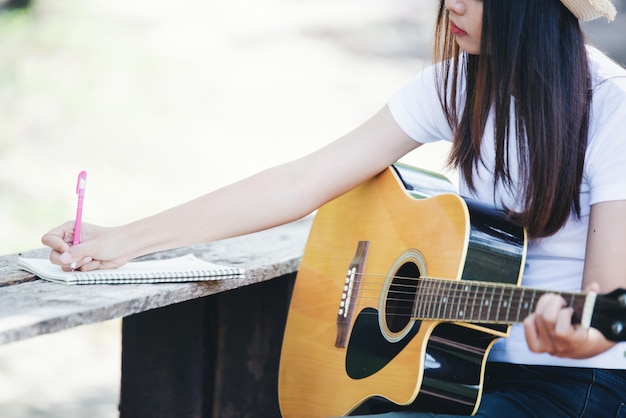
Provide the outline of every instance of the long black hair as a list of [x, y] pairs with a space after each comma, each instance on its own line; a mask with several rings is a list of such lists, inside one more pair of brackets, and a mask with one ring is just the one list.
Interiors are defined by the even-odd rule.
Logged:
[[[448, 11], [441, 0], [436, 27], [435, 60], [441, 64], [438, 80], [440, 102], [455, 133], [449, 163], [463, 174], [470, 188], [474, 188], [473, 175], [475, 167], [481, 163], [480, 150], [488, 116], [494, 111], [495, 156], [494, 189], [498, 183], [511, 187], [514, 183], [510, 164], [518, 164], [508, 158], [509, 139], [516, 141], [522, 198], [522, 210], [512, 214], [532, 237], [549, 236], [558, 231], [572, 213], [579, 217], [581, 212], [579, 197], [588, 134], [591, 102], [591, 79], [584, 37], [578, 21], [559, 0], [483, 0], [483, 19], [480, 55], [473, 55], [460, 51], [449, 28]], [[458, 88], [461, 77], [466, 77], [466, 105], [459, 112], [460, 94]], [[515, 137], [510, 131], [512, 110], [514, 115]]]

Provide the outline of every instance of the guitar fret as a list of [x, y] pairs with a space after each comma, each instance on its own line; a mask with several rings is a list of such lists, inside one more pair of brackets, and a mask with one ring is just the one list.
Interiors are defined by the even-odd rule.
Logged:
[[423, 318], [427, 318], [429, 315], [429, 310], [432, 309], [432, 290], [433, 284], [431, 280], [426, 280], [425, 283], [425, 294], [423, 306], [424, 304], [424, 306], [420, 313], [421, 313], [420, 317]]
[[448, 318], [450, 320], [456, 319], [456, 313], [458, 312], [457, 307], [457, 297], [458, 287], [456, 282], [450, 281], [449, 291], [448, 298], [449, 305]]
[[510, 320], [510, 316], [511, 306], [513, 302], [514, 289], [509, 288], [507, 287], [506, 289], [509, 294], [508, 303], [507, 301], [506, 317], [505, 319], [508, 323]]
[[424, 280], [424, 294], [422, 306], [420, 312], [420, 318], [426, 318], [428, 314], [428, 310], [429, 310], [432, 304], [432, 282], [429, 280]]
[[525, 292], [525, 288], [522, 288], [520, 292], [517, 312], [516, 318], [515, 322], [521, 322], [521, 316], [522, 304], [526, 302], [524, 300]]
[[496, 315], [494, 319], [496, 322], [500, 321], [500, 316], [502, 312], [504, 295], [505, 288], [500, 286], [501, 290], [500, 292], [498, 304], [496, 312]]
[[446, 307], [445, 302], [445, 294], [446, 290], [447, 282], [442, 282], [440, 287], [440, 291], [438, 295], [438, 304], [439, 306], [438, 313], [437, 317], [443, 319], [445, 318]]
[[433, 284], [435, 284], [433, 291], [430, 296], [430, 317], [434, 319], [438, 317], [441, 306], [439, 303], [439, 295], [441, 292], [441, 281], [439, 280]]
[[460, 304], [460, 291], [458, 282], [452, 282], [451, 285], [452, 292], [451, 301], [452, 302], [451, 306], [450, 319], [458, 319], [459, 314], [461, 309]]
[[[461, 318], [466, 318], [468, 308], [469, 304], [470, 292], [472, 288], [470, 285], [465, 284], [464, 286], [463, 284], [463, 292], [466, 296], [465, 298], [464, 305], [459, 313], [458, 317]], [[471, 320], [471, 315], [470, 318]]]
[[480, 289], [480, 286], [474, 286], [474, 294], [473, 298], [472, 307], [470, 318], [473, 320], [480, 319], [475, 316], [475, 310], [477, 302], [478, 297], [478, 293]]
[[458, 283], [451, 280], [450, 286], [451, 294], [449, 298], [450, 306], [450, 310], [448, 314], [450, 320], [456, 319], [458, 315], [459, 308], [458, 303]]
[[492, 320], [491, 313], [493, 305], [495, 293], [495, 288], [492, 288], [491, 293], [490, 299], [485, 301], [488, 305], [487, 317], [485, 318], [488, 320]]
[[534, 310], [534, 306], [536, 298], [536, 290], [534, 289], [526, 289], [528, 294], [525, 296], [523, 304], [523, 313], [524, 314], [520, 315], [520, 319], [522, 319], [530, 315]]
[[[443, 290], [443, 286], [444, 288], [446, 284], [447, 283], [441, 280], [437, 282], [437, 290], [438, 291], [433, 294], [433, 318], [441, 318], [441, 297]], [[437, 313], [435, 316], [434, 308], [435, 310], [435, 305], [437, 308]]]
[[[441, 306], [439, 302], [439, 297], [441, 290], [441, 285], [442, 285], [441, 281], [438, 281], [434, 284], [436, 284], [436, 289], [432, 292], [431, 297], [431, 318], [438, 318], [440, 313]], [[437, 310], [436, 314], [435, 310]]]
[[461, 306], [461, 291], [459, 282], [454, 282], [454, 304], [455, 308], [451, 314], [455, 316], [454, 317], [449, 319], [459, 319], [463, 313], [463, 309]]
[[590, 294], [585, 295], [581, 294], [575, 295], [574, 293], [572, 296], [572, 303], [571, 305], [574, 310], [573, 320], [580, 323], [584, 326], [590, 326], [591, 317], [593, 316], [593, 310], [589, 310], [589, 306], [595, 307], [597, 298]]
[[535, 290], [533, 290], [528, 312], [528, 315], [533, 312], [534, 312], [535, 308], [535, 304], [537, 291]]
[[431, 281], [431, 285], [430, 292], [428, 299], [428, 317], [433, 319], [436, 317], [435, 312], [435, 308], [437, 308], [439, 304], [437, 303], [440, 287], [441, 289], [441, 281]]
[[430, 291], [430, 285], [429, 280], [419, 279], [420, 287], [419, 286], [420, 292], [420, 296], [419, 313], [416, 307], [416, 311], [415, 318], [424, 318], [424, 313], [428, 308], [428, 295]]
[[421, 316], [423, 318], [432, 318], [433, 312], [432, 313], [433, 305], [433, 289], [435, 283], [431, 280], [426, 280], [426, 287], [425, 308]]
[[448, 311], [448, 301], [450, 297], [450, 283], [451, 282], [447, 281], [444, 285], [445, 291], [445, 295], [442, 295], [441, 302], [441, 303], [443, 307], [443, 313], [441, 317], [441, 318], [448, 319], [447, 313]]
[[568, 304], [569, 307], [571, 307], [575, 306], [575, 302], [576, 296], [575, 294], [571, 294], [569, 303]]
[[440, 306], [441, 305], [437, 302], [439, 293], [440, 291], [441, 283], [442, 282], [438, 281], [434, 284], [436, 284], [436, 289], [433, 289], [433, 291], [430, 297], [431, 301], [430, 303], [431, 307], [431, 314], [430, 316], [432, 319], [439, 318]]
[[[420, 313], [423, 306], [423, 285], [420, 279], [416, 280], [417, 286], [415, 295], [415, 299], [413, 302], [413, 306], [411, 312], [411, 314], [413, 318], [418, 318], [419, 316], [417, 315]], [[418, 313], [418, 309], [419, 309], [419, 313]]]
[[531, 292], [527, 292], [530, 294], [525, 295], [524, 301], [523, 304], [523, 315], [520, 315], [520, 318], [524, 318], [531, 314], [533, 310], [533, 300], [535, 296], [535, 292], [533, 291]]
[[478, 315], [478, 318], [479, 320], [483, 320], [483, 309], [487, 288], [484, 286], [482, 286], [483, 291], [482, 292], [482, 296], [480, 300], [480, 307]]
[[420, 287], [421, 292], [421, 301], [419, 309], [419, 314], [416, 313], [415, 317], [422, 319], [426, 318], [428, 314], [428, 309], [430, 308], [431, 302], [430, 304], [431, 294], [432, 282], [427, 279], [420, 279], [420, 283], [423, 283]]

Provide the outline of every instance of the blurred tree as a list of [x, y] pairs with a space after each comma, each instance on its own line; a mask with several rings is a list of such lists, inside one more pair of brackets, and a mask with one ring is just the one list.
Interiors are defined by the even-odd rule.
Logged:
[[26, 9], [32, 6], [33, 2], [33, 0], [6, 0], [0, 2], [0, 11], [22, 9]]

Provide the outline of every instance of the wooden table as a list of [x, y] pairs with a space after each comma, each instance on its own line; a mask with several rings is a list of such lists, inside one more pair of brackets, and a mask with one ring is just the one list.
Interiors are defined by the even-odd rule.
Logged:
[[187, 417], [279, 417], [277, 394], [278, 365], [283, 332], [292, 286], [312, 219], [306, 218], [298, 222], [247, 236], [149, 255], [144, 258], [167, 258], [189, 253], [216, 263], [239, 266], [247, 270], [244, 279], [211, 282], [126, 285], [62, 285], [41, 280], [16, 268], [18, 256], [47, 258], [48, 250], [42, 249], [0, 257], [0, 345], [78, 326], [122, 318], [122, 372], [120, 396], [120, 416], [132, 418]]

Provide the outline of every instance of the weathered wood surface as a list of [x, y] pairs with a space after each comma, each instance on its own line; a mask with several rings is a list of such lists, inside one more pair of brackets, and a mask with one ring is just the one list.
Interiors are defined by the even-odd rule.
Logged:
[[119, 418], [162, 418], [183, 417], [206, 418], [273, 418], [281, 416], [278, 403], [278, 375], [281, 347], [295, 275], [294, 273], [267, 281], [214, 295], [152, 310], [124, 318], [122, 328], [122, 376], [120, 389]]
[[245, 277], [241, 279], [208, 282], [123, 285], [63, 285], [44, 281], [18, 269], [16, 263], [19, 256], [47, 258], [49, 252], [45, 249], [0, 257], [0, 345], [81, 325], [105, 321], [214, 294], [283, 276], [297, 271], [312, 219], [305, 219], [280, 227], [242, 237], [154, 254], [143, 258], [168, 258], [192, 252], [200, 258], [218, 263], [238, 266], [246, 269]]

